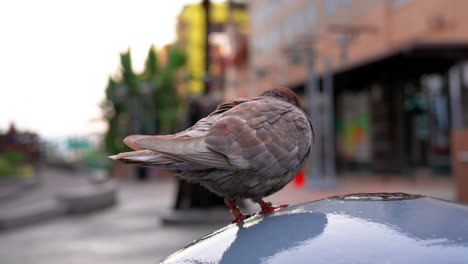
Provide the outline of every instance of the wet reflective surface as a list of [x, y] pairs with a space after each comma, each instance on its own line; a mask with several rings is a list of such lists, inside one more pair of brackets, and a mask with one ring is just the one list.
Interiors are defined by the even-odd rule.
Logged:
[[335, 197], [279, 210], [269, 215], [251, 217], [242, 224], [232, 224], [209, 235], [168, 257], [163, 263], [379, 263], [468, 263], [468, 206], [426, 197], [409, 196], [405, 198], [400, 194], [355, 195]]
[[340, 196], [335, 196], [328, 198], [330, 199], [345, 200], [366, 201], [383, 201], [402, 200], [417, 199], [425, 197], [421, 195], [410, 194], [404, 193], [357, 193], [355, 194], [351, 194]]

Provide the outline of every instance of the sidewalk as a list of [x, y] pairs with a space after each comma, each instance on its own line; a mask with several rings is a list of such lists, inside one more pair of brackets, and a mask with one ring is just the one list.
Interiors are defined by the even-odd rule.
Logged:
[[161, 219], [172, 206], [176, 188], [174, 178], [138, 182], [131, 180], [120, 181], [118, 185], [119, 193], [119, 203], [115, 206], [105, 210], [89, 214], [65, 217], [43, 223], [5, 232], [0, 235], [0, 263], [47, 264], [63, 263], [72, 264], [94, 263], [139, 264], [156, 263], [163, 258], [195, 240], [229, 223], [184, 226], [180, 225], [163, 225]]
[[0, 179], [0, 203], [6, 200], [15, 198], [17, 195], [22, 193], [27, 190], [36, 186], [38, 182], [37, 181], [36, 177], [32, 177], [34, 178], [20, 178], [6, 179], [4, 178]]
[[23, 190], [12, 198], [0, 200], [0, 212], [14, 208], [31, 205], [38, 201], [41, 201], [51, 199], [60, 192], [66, 189], [89, 184], [86, 174], [80, 173], [76, 173], [64, 170], [51, 168], [44, 168], [39, 172], [38, 181], [35, 186]]
[[0, 200], [0, 230], [14, 228], [56, 218], [67, 213], [73, 213], [78, 208], [82, 210], [93, 209], [103, 205], [103, 202], [110, 203], [111, 201], [106, 197], [104, 201], [101, 197], [110, 195], [112, 194], [108, 187], [101, 186], [91, 183], [86, 173], [80, 173], [57, 169], [49, 168], [44, 168], [39, 173], [36, 184], [28, 188], [18, 188], [15, 193]]

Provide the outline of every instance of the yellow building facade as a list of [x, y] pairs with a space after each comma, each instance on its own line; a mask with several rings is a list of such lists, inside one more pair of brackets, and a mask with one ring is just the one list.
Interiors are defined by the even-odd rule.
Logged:
[[[203, 90], [203, 79], [205, 72], [205, 36], [206, 32], [205, 21], [205, 13], [201, 3], [193, 3], [185, 6], [179, 15], [177, 29], [177, 44], [185, 51], [187, 58], [187, 62], [184, 69], [183, 83], [180, 84], [179, 89], [180, 92], [187, 95], [200, 94]], [[247, 32], [248, 23], [246, 10], [230, 9], [227, 2], [211, 3], [211, 31], [223, 31], [224, 26], [229, 19], [239, 24], [242, 31]]]

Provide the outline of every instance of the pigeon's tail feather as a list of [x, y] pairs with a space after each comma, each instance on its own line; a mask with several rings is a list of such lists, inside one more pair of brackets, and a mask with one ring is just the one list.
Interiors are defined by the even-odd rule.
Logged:
[[139, 135], [129, 135], [131, 136], [127, 136], [123, 141], [126, 145], [135, 150], [144, 150], [148, 148], [143, 147], [136, 143], [137, 140], [148, 138], [153, 138], [155, 137], [165, 139], [163, 138], [167, 138], [174, 137], [171, 135], [157, 136]]
[[205, 168], [213, 168], [230, 169], [231, 165], [228, 161], [226, 157], [219, 153], [215, 152], [207, 147], [204, 137], [179, 137], [171, 135], [163, 136], [155, 136], [133, 135], [125, 138], [124, 143], [133, 148], [139, 151], [144, 150], [164, 155], [167, 158], [181, 162], [185, 162]]
[[125, 163], [129, 163], [153, 167], [158, 167], [170, 169], [175, 170], [200, 170], [207, 169], [207, 167], [189, 163], [184, 162], [173, 158], [166, 155], [148, 150], [137, 150], [139, 151], [126, 152], [111, 156], [109, 158], [120, 161]]
[[138, 151], [124, 152], [116, 155], [110, 156], [108, 157], [114, 160], [118, 160], [123, 162], [136, 163], [146, 163], [165, 164], [169, 164], [174, 162], [174, 160], [164, 155], [161, 155], [155, 152], [148, 150], [136, 150]]

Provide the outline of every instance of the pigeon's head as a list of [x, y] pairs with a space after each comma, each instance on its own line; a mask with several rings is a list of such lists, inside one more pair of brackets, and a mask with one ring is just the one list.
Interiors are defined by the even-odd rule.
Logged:
[[299, 97], [291, 89], [282, 87], [278, 87], [280, 88], [274, 88], [266, 91], [261, 94], [260, 96], [266, 96], [273, 97], [280, 100], [288, 102], [300, 108], [301, 107], [301, 103]]

